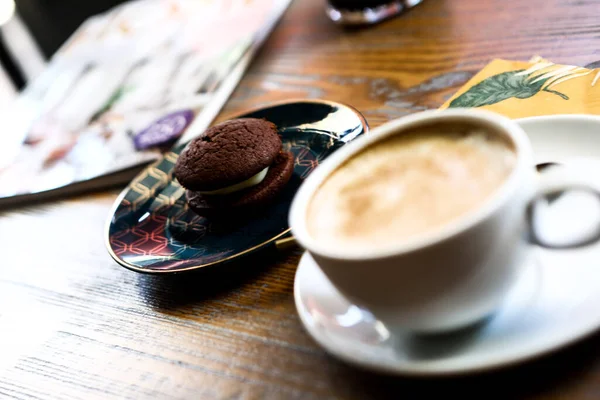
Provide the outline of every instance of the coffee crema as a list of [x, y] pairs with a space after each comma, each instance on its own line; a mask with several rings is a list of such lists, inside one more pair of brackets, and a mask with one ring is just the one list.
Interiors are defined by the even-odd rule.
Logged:
[[317, 190], [309, 203], [307, 215], [307, 227], [310, 235], [323, 245], [347, 248], [352, 251], [383, 249], [410, 239], [433, 232], [482, 205], [505, 181], [516, 165], [516, 153], [512, 144], [501, 136], [474, 126], [454, 124], [435, 124], [400, 133], [373, 144], [352, 157], [331, 174]]

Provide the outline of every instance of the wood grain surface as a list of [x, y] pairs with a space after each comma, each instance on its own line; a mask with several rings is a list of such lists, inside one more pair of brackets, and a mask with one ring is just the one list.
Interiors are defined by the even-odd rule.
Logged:
[[[600, 337], [595, 336], [553, 356], [503, 371], [476, 376], [435, 379], [412, 379], [374, 375], [345, 365], [327, 355], [307, 336], [298, 320], [292, 298], [293, 278], [301, 250], [295, 249], [279, 254], [254, 256], [233, 265], [170, 278], [140, 275], [122, 268], [110, 259], [104, 247], [103, 226], [118, 190], [0, 212], [0, 398], [33, 399], [299, 399], [434, 398], [454, 395], [466, 398], [600, 399]], [[295, 0], [219, 118], [272, 101], [293, 98], [320, 98], [350, 103], [363, 112], [372, 126], [420, 110], [437, 107], [493, 57], [527, 60], [537, 53], [558, 62], [585, 65], [600, 59], [600, 27], [596, 0], [429, 0], [400, 17], [368, 29], [347, 31], [331, 24], [323, 13], [324, 0]]]

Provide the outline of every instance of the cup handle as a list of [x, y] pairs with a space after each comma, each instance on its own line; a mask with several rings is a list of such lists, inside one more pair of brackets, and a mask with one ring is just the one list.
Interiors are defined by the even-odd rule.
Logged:
[[528, 202], [526, 214], [529, 243], [551, 249], [571, 249], [583, 247], [594, 243], [600, 240], [600, 220], [598, 220], [595, 230], [591, 233], [569, 242], [561, 243], [551, 243], [543, 239], [537, 230], [534, 223], [536, 206], [539, 201], [570, 192], [585, 192], [593, 195], [597, 199], [600, 205], [600, 180], [587, 174], [575, 173], [567, 168], [561, 167], [555, 167], [547, 170], [539, 175], [539, 181], [536, 190], [532, 197]]

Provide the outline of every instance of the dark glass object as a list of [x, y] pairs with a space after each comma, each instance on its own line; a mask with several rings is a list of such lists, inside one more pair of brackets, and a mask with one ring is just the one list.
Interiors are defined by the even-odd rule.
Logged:
[[328, 0], [327, 11], [328, 16], [335, 22], [344, 25], [367, 25], [376, 23], [396, 15], [400, 13], [404, 10], [418, 4], [423, 0]]
[[355, 10], [361, 10], [367, 8], [373, 8], [395, 2], [394, 1], [386, 0], [329, 0], [330, 5], [338, 9]]

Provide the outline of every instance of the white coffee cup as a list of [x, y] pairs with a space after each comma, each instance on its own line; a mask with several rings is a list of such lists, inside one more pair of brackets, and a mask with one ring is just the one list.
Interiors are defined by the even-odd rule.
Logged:
[[[559, 168], [539, 175], [535, 169], [530, 143], [525, 133], [514, 121], [494, 113], [471, 109], [454, 109], [441, 111], [428, 111], [397, 119], [375, 129], [370, 134], [339, 149], [312, 172], [297, 193], [290, 211], [290, 224], [294, 237], [311, 255], [317, 264], [338, 290], [352, 302], [368, 309], [392, 331], [398, 330], [428, 333], [457, 329], [481, 320], [497, 309], [518, 275], [530, 250], [536, 245], [551, 246], [540, 242], [532, 227], [531, 206], [537, 198], [574, 189], [600, 193], [600, 183], [584, 175], [572, 174]], [[402, 240], [392, 249], [367, 251], [351, 255], [343, 249], [329, 246], [312, 238], [307, 229], [307, 209], [315, 192], [329, 175], [347, 160], [368, 146], [383, 139], [423, 125], [458, 122], [472, 124], [504, 136], [513, 143], [516, 154], [516, 163], [510, 175], [489, 199], [466, 215], [426, 235], [420, 235], [411, 240]], [[563, 243], [562, 247], [574, 247], [597, 241], [600, 231], [575, 239], [570, 243]]]

